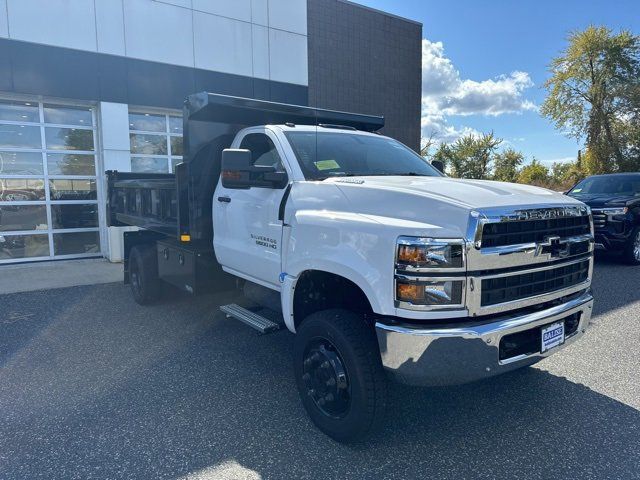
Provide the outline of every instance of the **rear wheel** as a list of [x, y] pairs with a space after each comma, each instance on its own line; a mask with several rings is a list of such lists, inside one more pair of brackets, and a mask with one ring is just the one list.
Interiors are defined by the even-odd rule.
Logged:
[[640, 265], [640, 226], [635, 228], [629, 238], [628, 243], [623, 254], [625, 262], [632, 265]]
[[296, 335], [294, 347], [294, 364], [297, 386], [304, 406], [312, 421], [322, 431], [339, 442], [350, 442], [362, 439], [377, 429], [383, 422], [387, 399], [387, 381], [384, 373], [374, 332], [365, 322], [362, 316], [348, 311], [335, 309], [316, 312], [303, 321]]
[[158, 276], [158, 269], [155, 246], [144, 246], [140, 245], [132, 248], [129, 257], [129, 276], [132, 293], [135, 301], [141, 305], [147, 305], [157, 301], [160, 295], [161, 287], [160, 280]]

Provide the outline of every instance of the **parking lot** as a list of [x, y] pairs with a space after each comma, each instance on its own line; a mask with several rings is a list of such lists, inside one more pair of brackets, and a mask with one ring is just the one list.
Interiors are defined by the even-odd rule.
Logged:
[[294, 385], [290, 355], [293, 336], [284, 331], [263, 336], [218, 312], [218, 305], [230, 299], [212, 296], [193, 299], [184, 297], [152, 307], [140, 307], [133, 302], [126, 287], [120, 284], [85, 286], [0, 296], [0, 479], [62, 478], [210, 478], [214, 479], [353, 478], [519, 478], [640, 479], [640, 270], [603, 258], [597, 263], [594, 276], [595, 314], [587, 337], [532, 368], [476, 384], [427, 390], [397, 386], [393, 390], [386, 429], [367, 443], [354, 446], [338, 445], [315, 429], [305, 415]]

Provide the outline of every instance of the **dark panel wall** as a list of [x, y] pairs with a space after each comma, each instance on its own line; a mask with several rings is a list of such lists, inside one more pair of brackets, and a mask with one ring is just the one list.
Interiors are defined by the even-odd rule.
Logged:
[[314, 106], [367, 114], [384, 115], [386, 124], [383, 133], [396, 139], [417, 150], [419, 146], [420, 133], [421, 85], [421, 49], [422, 25], [340, 0], [308, 0], [309, 88], [309, 105]]
[[186, 96], [196, 92], [203, 91], [288, 103], [307, 105], [307, 87], [303, 86], [223, 73], [109, 55], [4, 39], [0, 39], [0, 92], [30, 94], [90, 101], [104, 101], [165, 108], [181, 108]]

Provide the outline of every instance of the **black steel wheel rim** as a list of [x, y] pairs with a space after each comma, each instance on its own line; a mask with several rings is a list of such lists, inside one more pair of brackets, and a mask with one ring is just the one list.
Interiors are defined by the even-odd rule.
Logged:
[[303, 361], [303, 372], [302, 379], [304, 383], [307, 396], [311, 399], [322, 413], [332, 418], [342, 418], [348, 414], [351, 403], [351, 388], [347, 370], [339, 352], [333, 343], [326, 338], [313, 338], [305, 350]]

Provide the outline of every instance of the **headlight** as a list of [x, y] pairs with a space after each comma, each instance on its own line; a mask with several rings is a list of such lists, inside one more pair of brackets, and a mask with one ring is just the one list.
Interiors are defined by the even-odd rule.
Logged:
[[415, 305], [446, 306], [462, 306], [463, 280], [453, 280], [439, 281], [435, 280], [423, 281], [415, 281], [398, 279], [396, 282], [396, 295], [397, 301]]
[[464, 267], [463, 248], [464, 242], [461, 240], [438, 240], [429, 238], [411, 237], [400, 237], [398, 240], [396, 260], [398, 268], [419, 269], [460, 269]]
[[[465, 268], [464, 239], [437, 239], [422, 237], [401, 237], [397, 240], [395, 297], [397, 304], [400, 308], [412, 308], [422, 310], [427, 310], [440, 307], [464, 307], [464, 302]], [[415, 276], [408, 272], [418, 272], [423, 274]], [[429, 273], [436, 274], [440, 276], [430, 276]]]
[[600, 209], [599, 211], [607, 215], [612, 216], [621, 215], [625, 215], [628, 211], [628, 207], [618, 207], [614, 208], [608, 208]]

